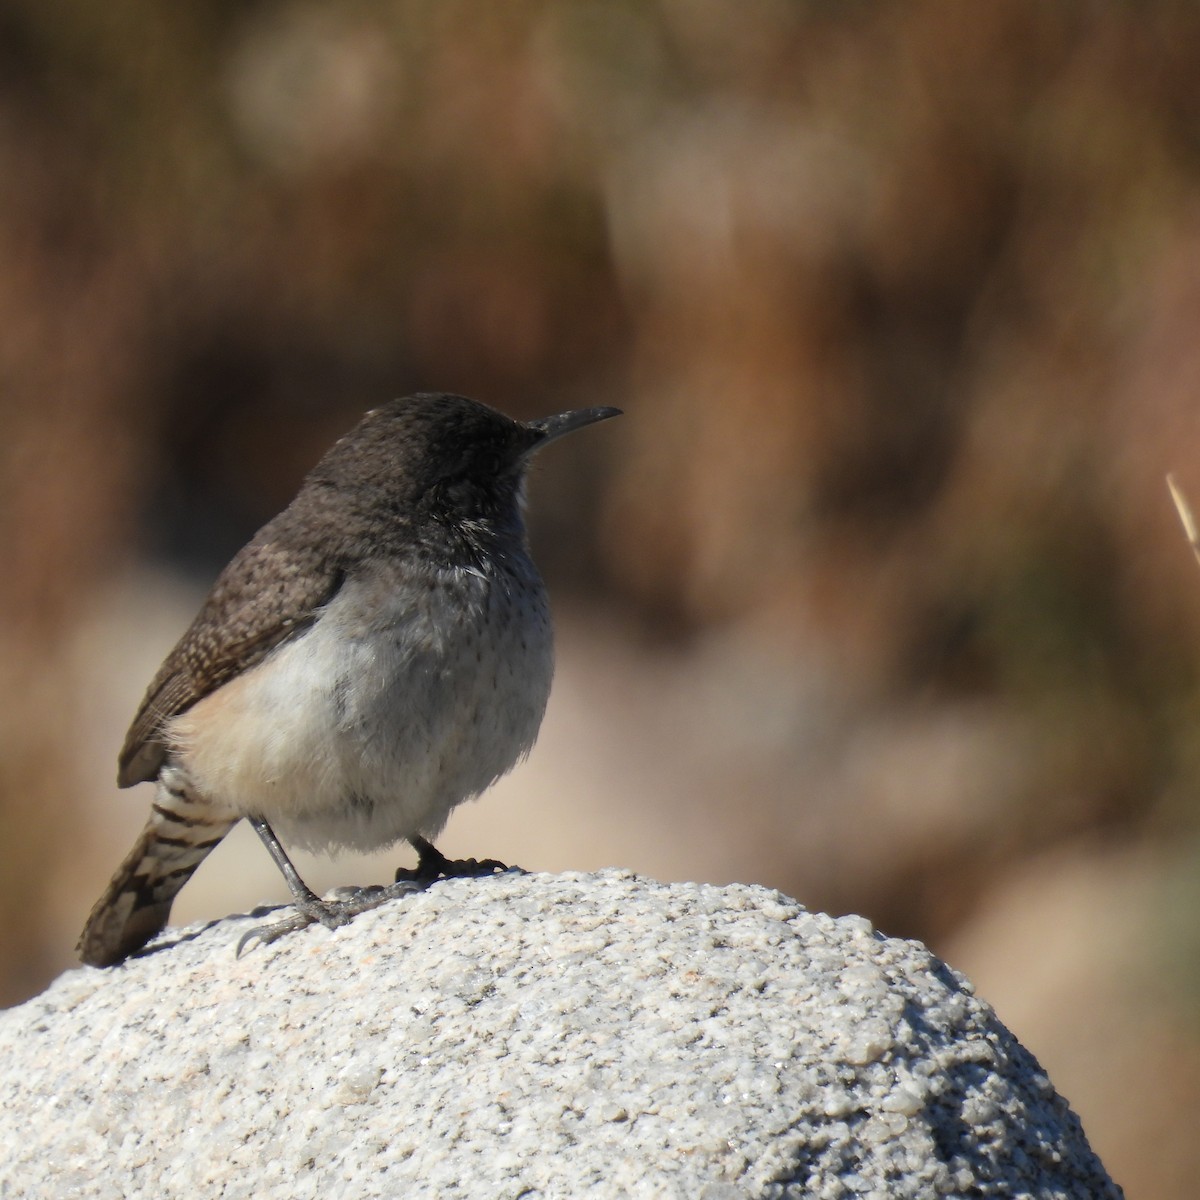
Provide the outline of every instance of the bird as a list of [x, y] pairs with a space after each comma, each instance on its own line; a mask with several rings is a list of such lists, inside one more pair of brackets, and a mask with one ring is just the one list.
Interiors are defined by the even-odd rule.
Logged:
[[[524, 516], [526, 475], [532, 456], [560, 436], [621, 414], [605, 405], [522, 422], [462, 395], [428, 392], [390, 401], [368, 412], [308, 473], [288, 507], [263, 526], [221, 572], [195, 618], [150, 683], [118, 756], [118, 786], [153, 783], [155, 791], [147, 824], [87, 919], [77, 950], [85, 965], [112, 967], [136, 953], [167, 926], [173, 900], [209, 852], [244, 818], [257, 832], [292, 891], [295, 915], [258, 932], [264, 942], [317, 921], [332, 929], [392, 896], [444, 875], [486, 873], [504, 866], [491, 860], [451, 862], [432, 843], [457, 805], [480, 794], [530, 752], [546, 709], [553, 670], [553, 636], [545, 587], [530, 554]], [[282, 842], [316, 851], [375, 850], [407, 840], [419, 853], [416, 871], [399, 871], [392, 887], [356, 889], [347, 898], [321, 899], [302, 881]]]

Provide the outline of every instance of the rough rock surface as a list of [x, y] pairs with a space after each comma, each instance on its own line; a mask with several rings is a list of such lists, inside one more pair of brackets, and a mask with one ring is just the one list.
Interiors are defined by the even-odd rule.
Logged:
[[317, 927], [235, 956], [236, 942], [263, 914], [168, 933], [151, 952], [116, 969], [68, 971], [42, 995], [0, 1016], [0, 1197], [206, 1198], [409, 1197], [681, 1197], [722, 1200], [756, 1197], [1119, 1197], [1072, 1114], [1039, 1067], [960, 977], [918, 944], [883, 938], [862, 919], [812, 914], [778, 893], [751, 886], [664, 885], [613, 870], [595, 875], [517, 875], [446, 882], [365, 915], [334, 934]]

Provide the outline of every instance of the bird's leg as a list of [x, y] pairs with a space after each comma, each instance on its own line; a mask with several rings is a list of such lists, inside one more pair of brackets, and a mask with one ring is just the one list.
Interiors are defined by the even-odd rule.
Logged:
[[408, 882], [418, 884], [427, 884], [440, 879], [486, 876], [518, 869], [509, 867], [503, 863], [492, 859], [478, 860], [473, 859], [449, 860], [430, 842], [416, 834], [407, 839], [419, 855], [417, 868], [408, 869], [402, 868], [396, 870], [395, 879], [397, 883]]
[[304, 882], [268, 822], [261, 818], [251, 816], [247, 819], [262, 841], [285, 880], [292, 894], [296, 906], [303, 910], [322, 905], [322, 901]]
[[240, 939], [237, 950], [239, 956], [248, 943], [257, 940], [266, 945], [285, 935], [317, 922], [332, 930], [344, 925], [360, 913], [378, 907], [389, 900], [419, 890], [419, 883], [399, 880], [389, 887], [375, 886], [348, 890], [349, 894], [337, 900], [327, 901], [317, 896], [303, 881], [268, 822], [259, 817], [248, 817], [249, 822], [261, 839], [283, 876], [292, 894], [296, 913], [278, 922], [251, 930]]

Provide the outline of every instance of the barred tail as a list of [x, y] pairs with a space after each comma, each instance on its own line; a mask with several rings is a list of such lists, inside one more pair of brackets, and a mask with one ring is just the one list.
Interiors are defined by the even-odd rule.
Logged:
[[182, 788], [176, 789], [160, 778], [150, 820], [91, 912], [76, 949], [85, 965], [114, 966], [142, 947], [167, 924], [173, 899], [207, 855], [229, 831], [238, 819], [192, 798]]

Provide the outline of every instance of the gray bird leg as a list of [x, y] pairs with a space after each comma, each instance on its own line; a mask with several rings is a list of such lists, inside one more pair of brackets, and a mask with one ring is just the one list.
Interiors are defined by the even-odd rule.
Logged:
[[480, 877], [506, 872], [512, 870], [520, 872], [520, 868], [512, 868], [497, 860], [488, 859], [480, 860], [471, 859], [451, 860], [442, 855], [430, 841], [415, 835], [407, 839], [418, 854], [418, 866], [411, 869], [399, 868], [395, 874], [395, 882], [430, 883], [440, 879]]
[[388, 888], [376, 885], [354, 889], [338, 889], [347, 896], [329, 902], [320, 898], [305, 884], [268, 822], [260, 818], [250, 816], [249, 822], [261, 839], [283, 876], [292, 894], [296, 913], [280, 921], [251, 930], [239, 940], [236, 952], [239, 957], [247, 945], [256, 940], [266, 946], [288, 933], [297, 931], [317, 922], [332, 930], [349, 923], [355, 916], [380, 906], [390, 900], [420, 890], [420, 882], [399, 880]]

